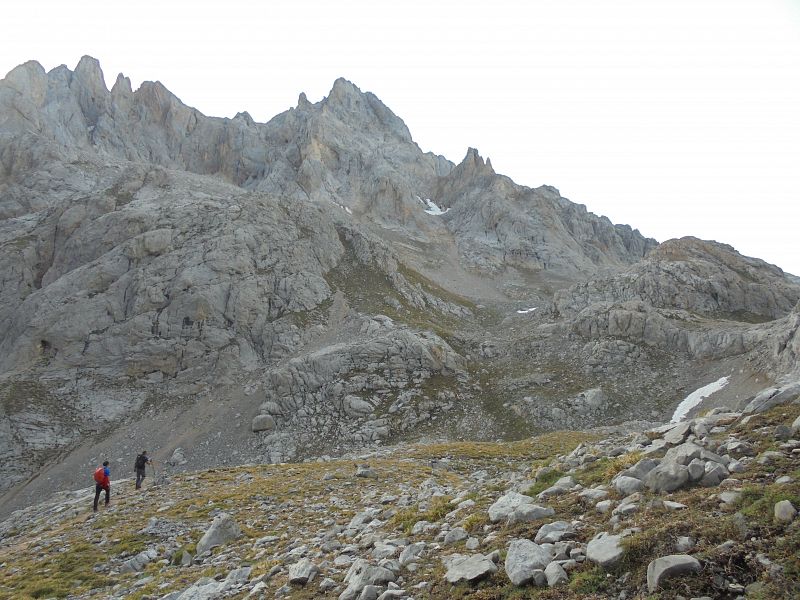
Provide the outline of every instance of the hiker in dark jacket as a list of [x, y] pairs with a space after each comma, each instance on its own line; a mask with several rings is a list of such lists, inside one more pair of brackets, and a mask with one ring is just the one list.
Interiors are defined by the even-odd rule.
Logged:
[[105, 506], [108, 506], [110, 502], [110, 476], [109, 461], [106, 460], [95, 471], [94, 476], [95, 484], [95, 494], [93, 506], [94, 513], [98, 511], [98, 503], [101, 491], [105, 491]]
[[146, 475], [146, 464], [152, 464], [152, 460], [147, 455], [147, 451], [143, 450], [136, 458], [135, 463], [136, 481], [135, 488], [139, 490]]

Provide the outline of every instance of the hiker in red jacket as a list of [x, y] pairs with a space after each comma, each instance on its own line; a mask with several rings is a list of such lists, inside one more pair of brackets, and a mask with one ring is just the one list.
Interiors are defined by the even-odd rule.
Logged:
[[110, 502], [110, 478], [109, 461], [104, 461], [102, 465], [95, 470], [94, 479], [96, 483], [95, 488], [95, 494], [93, 508], [94, 512], [97, 512], [98, 508], [98, 503], [101, 491], [105, 490], [105, 506], [108, 506]]

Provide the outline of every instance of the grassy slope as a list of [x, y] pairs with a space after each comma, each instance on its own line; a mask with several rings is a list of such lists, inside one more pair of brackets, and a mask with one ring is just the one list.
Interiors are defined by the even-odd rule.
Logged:
[[[368, 462], [378, 472], [378, 479], [356, 478], [353, 462], [340, 461], [218, 469], [175, 477], [171, 484], [135, 493], [130, 482], [116, 486], [113, 505], [93, 518], [88, 503], [77, 506], [78, 515], [66, 510], [34, 522], [21, 522], [0, 541], [0, 599], [65, 597], [103, 598], [113, 589], [130, 589], [134, 600], [188, 587], [201, 576], [223, 575], [228, 569], [203, 565], [177, 567], [155, 561], [141, 574], [109, 575], [107, 565], [154, 545], [152, 536], [141, 532], [152, 515], [184, 529], [175, 542], [191, 551], [218, 508], [234, 515], [245, 536], [216, 551], [235, 557], [236, 564], [252, 564], [254, 578], [277, 564], [272, 556], [300, 538], [305, 544], [335, 523], [344, 524], [363, 506], [380, 506], [381, 496], [411, 494], [430, 478], [455, 492], [468, 489], [476, 505], [452, 519], [480, 537], [492, 530], [497, 538], [480, 551], [500, 550], [503, 557], [510, 538], [533, 536], [542, 522], [513, 525], [489, 525], [485, 510], [508, 486], [500, 484], [475, 487], [468, 475], [481, 468], [494, 477], [542, 465], [592, 437], [578, 432], [561, 432], [513, 443], [477, 443], [459, 442], [407, 447]], [[702, 574], [680, 580], [680, 585], [650, 597], [667, 599], [677, 595], [722, 597], [714, 587], [714, 577], [727, 574], [743, 584], [763, 580], [762, 598], [786, 598], [797, 592], [800, 579], [800, 523], [786, 528], [772, 523], [773, 503], [785, 498], [800, 506], [800, 457], [765, 466], [752, 463], [746, 472], [735, 477], [745, 480], [739, 511], [744, 515], [750, 532], [742, 538], [733, 509], [722, 510], [715, 496], [720, 489], [695, 488], [674, 493], [670, 498], [688, 505], [686, 510], [673, 512], [647, 507], [650, 494], [644, 494], [640, 510], [625, 523], [642, 531], [626, 540], [628, 551], [622, 565], [609, 575], [586, 563], [570, 574], [570, 586], [554, 589], [516, 588], [502, 571], [475, 586], [445, 584], [440, 556], [463, 549], [463, 542], [428, 555], [416, 573], [404, 573], [406, 587], [420, 581], [432, 582], [432, 588], [416, 597], [493, 599], [508, 598], [602, 598], [616, 596], [622, 588], [632, 597], [642, 597], [646, 566], [651, 559], [671, 552], [676, 536], [690, 535], [698, 541], [692, 554], [708, 562]], [[447, 496], [420, 506], [400, 507], [389, 501], [382, 517], [386, 537], [406, 535], [417, 520], [442, 521], [453, 508]], [[778, 446], [769, 433], [778, 423], [791, 423], [800, 412], [800, 405], [777, 408], [739, 428], [739, 438], [750, 440], [761, 452]], [[578, 539], [585, 543], [598, 531], [608, 530], [607, 518], [580, 504], [573, 494], [547, 501], [558, 513], [549, 520], [582, 518]], [[598, 460], [572, 474], [584, 486], [605, 482], [637, 459], [637, 455]], [[761, 552], [785, 568], [785, 578], [772, 580], [754, 557]], [[336, 597], [337, 591], [322, 595], [315, 584], [295, 590], [291, 597]], [[280, 537], [265, 553], [254, 547], [253, 541], [268, 534]], [[285, 572], [269, 580], [268, 596], [287, 581]], [[782, 485], [773, 483], [778, 474], [791, 474], [793, 482]], [[738, 541], [734, 549], [720, 550], [717, 545], [729, 539]], [[132, 584], [144, 576], [154, 578], [137, 589]], [[411, 539], [433, 541], [429, 535]], [[616, 580], [627, 572], [624, 585]], [[333, 559], [335, 553], [314, 560]]]

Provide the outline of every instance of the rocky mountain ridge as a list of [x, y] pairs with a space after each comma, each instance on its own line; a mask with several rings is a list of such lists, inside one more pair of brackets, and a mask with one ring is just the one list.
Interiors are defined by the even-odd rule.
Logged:
[[708, 402], [741, 406], [766, 385], [798, 378], [800, 286], [777, 267], [739, 255], [729, 246], [687, 238], [660, 244], [565, 199], [552, 187], [529, 189], [499, 174], [472, 148], [459, 165], [419, 149], [402, 121], [373, 95], [340, 78], [324, 100], [313, 104], [301, 95], [297, 106], [260, 125], [243, 112], [232, 119], [209, 118], [181, 102], [160, 83], [144, 83], [136, 92], [122, 75], [108, 91], [98, 61], [85, 56], [73, 71], [61, 66], [47, 73], [36, 62], [21, 65], [0, 82], [0, 436], [2, 512], [27, 503], [45, 489], [68, 487], [103, 454], [119, 462], [145, 444], [167, 460], [180, 448], [187, 468], [308, 458], [419, 438], [518, 438], [535, 431], [668, 418], [685, 394], [725, 375], [731, 382]]

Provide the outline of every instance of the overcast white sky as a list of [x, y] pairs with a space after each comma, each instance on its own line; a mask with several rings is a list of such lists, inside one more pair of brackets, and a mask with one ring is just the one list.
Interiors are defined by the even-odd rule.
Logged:
[[36, 59], [49, 69], [63, 63], [73, 68], [83, 53], [99, 58], [109, 84], [122, 71], [138, 86], [143, 80], [159, 80], [184, 101], [209, 115], [230, 117], [244, 109], [261, 122], [296, 104], [298, 93], [304, 90], [312, 102], [321, 99], [340, 75], [378, 96], [406, 122], [417, 144], [459, 163], [470, 145], [492, 159], [495, 170], [526, 186], [555, 185], [564, 196], [617, 223], [627, 223], [659, 241], [687, 234], [716, 240], [800, 274], [800, 0], [687, 0], [425, 1], [297, 0], [290, 2], [231, 0], [220, 2], [161, 0], [28, 1], [5, 4], [0, 29], [0, 70], [3, 74], [26, 60]]

